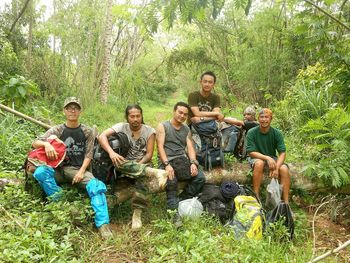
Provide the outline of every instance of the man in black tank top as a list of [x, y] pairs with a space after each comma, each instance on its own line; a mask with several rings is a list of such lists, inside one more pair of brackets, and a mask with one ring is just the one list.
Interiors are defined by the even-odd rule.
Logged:
[[[194, 197], [199, 193], [206, 180], [202, 171], [198, 169], [198, 165], [189, 127], [185, 123], [190, 109], [187, 103], [181, 102], [177, 102], [174, 107], [172, 119], [159, 124], [156, 131], [156, 138], [158, 150], [159, 166], [160, 169], [165, 169], [168, 174], [168, 178], [166, 190], [167, 194], [167, 205], [168, 209], [177, 209], [179, 200], [182, 200]], [[185, 180], [190, 181], [178, 198], [177, 193], [177, 186], [178, 180]]]
[[86, 190], [90, 196], [92, 208], [95, 212], [95, 224], [104, 239], [112, 236], [112, 232], [109, 228], [109, 218], [107, 204], [105, 195], [106, 187], [103, 182], [96, 179], [91, 172], [87, 171], [93, 156], [93, 148], [95, 137], [93, 129], [79, 122], [79, 118], [81, 111], [81, 104], [79, 99], [75, 97], [68, 97], [64, 103], [64, 113], [66, 117], [66, 123], [52, 127], [42, 136], [32, 143], [32, 147], [37, 148], [44, 147], [47, 158], [51, 160], [56, 160], [58, 156], [56, 151], [53, 147], [47, 140], [53, 136], [59, 138], [66, 146], [66, 158], [58, 169], [43, 165], [34, 172], [33, 176], [45, 190], [51, 188], [47, 183], [48, 180], [55, 187], [52, 189], [53, 194], [48, 195], [53, 200], [57, 200], [57, 196], [61, 193], [61, 189], [58, 185], [65, 183], [75, 184], [79, 187]]

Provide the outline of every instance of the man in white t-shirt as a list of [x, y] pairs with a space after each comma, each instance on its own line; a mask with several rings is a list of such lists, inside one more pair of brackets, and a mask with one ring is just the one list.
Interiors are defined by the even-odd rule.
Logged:
[[[98, 137], [99, 142], [104, 150], [108, 153], [110, 158], [115, 166], [118, 167], [128, 160], [136, 161], [142, 164], [151, 164], [151, 161], [153, 154], [155, 138], [155, 129], [149, 126], [144, 124], [142, 108], [138, 105], [127, 105], [125, 112], [126, 123], [118, 123], [104, 131]], [[136, 191], [133, 196], [132, 201], [133, 212], [132, 225], [132, 229], [136, 230], [142, 227], [141, 216], [142, 209], [143, 209], [147, 206], [146, 191], [142, 183], [135, 179], [135, 185]], [[129, 149], [126, 156], [124, 157], [114, 151], [108, 143], [108, 137], [119, 132], [121, 132], [127, 135], [129, 142]]]

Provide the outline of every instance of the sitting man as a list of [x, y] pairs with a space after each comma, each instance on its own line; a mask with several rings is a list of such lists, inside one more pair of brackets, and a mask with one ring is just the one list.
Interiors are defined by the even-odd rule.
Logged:
[[159, 164], [159, 168], [167, 170], [168, 178], [166, 189], [167, 197], [167, 208], [174, 210], [178, 208], [179, 199], [177, 193], [178, 181], [183, 180], [189, 181], [187, 186], [180, 195], [180, 200], [191, 198], [197, 195], [205, 182], [205, 178], [203, 172], [198, 169], [198, 164], [194, 147], [192, 143], [191, 133], [189, 127], [184, 123], [188, 116], [190, 110], [189, 105], [183, 102], [179, 102], [175, 104], [173, 111], [173, 116], [171, 120], [160, 123], [157, 128], [156, 138], [158, 150]]
[[253, 106], [248, 106], [243, 113], [243, 121], [237, 119], [232, 117], [226, 117], [224, 118], [220, 128], [222, 133], [224, 149], [224, 152], [233, 153], [240, 159], [246, 159], [245, 144], [245, 137], [248, 130], [260, 124], [256, 120], [256, 114], [255, 110]]
[[[288, 203], [290, 186], [290, 178], [288, 166], [284, 163], [286, 156], [286, 147], [282, 133], [277, 129], [270, 126], [273, 117], [271, 109], [265, 108], [259, 112], [258, 117], [259, 126], [250, 129], [247, 134], [247, 145], [246, 150], [250, 157], [249, 162], [253, 169], [253, 191], [259, 196], [260, 187], [263, 180], [264, 173], [264, 169], [268, 168], [270, 177], [278, 179], [283, 188], [282, 198], [285, 203]], [[279, 153], [277, 158], [276, 151]]]
[[36, 149], [44, 147], [46, 155], [49, 160], [54, 160], [58, 159], [58, 153], [53, 146], [49, 142], [51, 138], [57, 138], [64, 142], [66, 146], [66, 158], [58, 169], [54, 169], [48, 166], [39, 166], [34, 172], [33, 176], [45, 190], [50, 189], [55, 189], [51, 193], [53, 200], [57, 199], [60, 189], [56, 184], [69, 183], [75, 184], [87, 191], [91, 199], [91, 205], [95, 212], [95, 224], [103, 238], [108, 238], [112, 236], [112, 232], [109, 228], [109, 220], [108, 209], [105, 195], [106, 187], [103, 182], [96, 179], [87, 169], [92, 159], [94, 140], [95, 139], [94, 132], [90, 127], [79, 123], [79, 118], [81, 111], [81, 104], [79, 99], [75, 97], [68, 97], [64, 103], [64, 112], [66, 119], [66, 123], [52, 127], [42, 136], [33, 142], [32, 146]]
[[[126, 107], [125, 116], [127, 123], [116, 123], [113, 127], [106, 130], [101, 133], [98, 138], [99, 142], [104, 150], [109, 154], [109, 156], [117, 170], [121, 165], [127, 161], [133, 160], [141, 164], [147, 164], [151, 165], [151, 161], [153, 154], [155, 138], [155, 130], [151, 127], [143, 123], [143, 113], [142, 108], [138, 105], [130, 105]], [[148, 203], [145, 196], [146, 192], [145, 186], [143, 184], [140, 180], [131, 179], [135, 185], [136, 190], [132, 198], [133, 215], [132, 220], [132, 229], [135, 230], [142, 228], [141, 214], [143, 208], [144, 209]], [[117, 132], [121, 132], [127, 135], [130, 147], [125, 158], [114, 151], [108, 142], [108, 137]]]
[[224, 115], [220, 111], [221, 104], [220, 100], [220, 96], [212, 92], [215, 86], [216, 80], [216, 76], [212, 71], [207, 71], [202, 74], [199, 82], [201, 87], [199, 91], [191, 92], [188, 96], [188, 103], [190, 107], [189, 118], [189, 123], [195, 123], [200, 122], [206, 120], [214, 120], [223, 121]]

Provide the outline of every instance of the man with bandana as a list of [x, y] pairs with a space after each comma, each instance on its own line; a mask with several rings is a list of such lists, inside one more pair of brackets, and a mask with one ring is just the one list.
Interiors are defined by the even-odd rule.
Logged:
[[264, 108], [259, 111], [258, 118], [259, 126], [250, 129], [247, 134], [247, 145], [246, 150], [249, 156], [248, 160], [253, 169], [253, 191], [259, 196], [260, 187], [263, 180], [264, 170], [268, 169], [270, 177], [278, 179], [283, 188], [282, 189], [282, 199], [288, 205], [290, 185], [290, 178], [288, 166], [284, 163], [286, 156], [286, 148], [282, 132], [270, 125], [273, 118], [273, 114], [271, 110], [267, 108]]

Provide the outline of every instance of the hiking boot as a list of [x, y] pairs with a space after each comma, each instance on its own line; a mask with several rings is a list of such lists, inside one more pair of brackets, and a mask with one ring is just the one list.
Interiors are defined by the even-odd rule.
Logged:
[[113, 237], [113, 234], [111, 230], [110, 229], [109, 224], [104, 224], [98, 228], [98, 230], [102, 238], [102, 239], [106, 240]]
[[134, 209], [133, 215], [132, 218], [132, 230], [139, 230], [142, 226], [141, 216], [142, 210], [140, 209]]
[[182, 219], [178, 211], [177, 211], [174, 216], [173, 219], [173, 224], [174, 224], [176, 228], [180, 228], [183, 224]]

